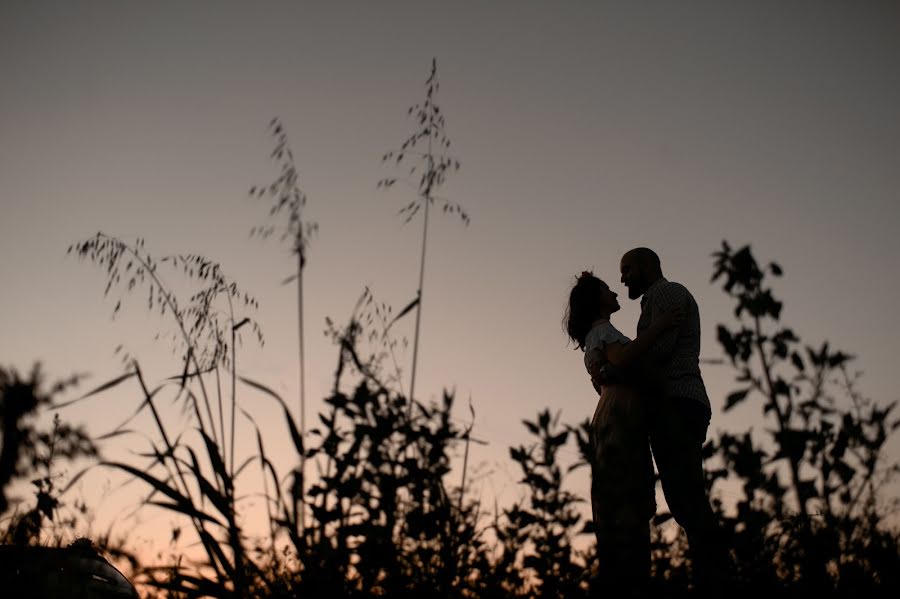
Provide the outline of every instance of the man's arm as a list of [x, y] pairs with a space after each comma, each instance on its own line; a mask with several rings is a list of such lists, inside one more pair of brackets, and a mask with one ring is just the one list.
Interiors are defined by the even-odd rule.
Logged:
[[591, 377], [591, 382], [598, 394], [602, 392], [602, 386], [605, 385], [624, 383], [626, 379], [624, 369], [611, 363], [607, 363], [602, 366], [598, 366], [590, 371]]
[[626, 368], [630, 366], [640, 359], [644, 353], [651, 349], [658, 340], [666, 333], [675, 328], [683, 321], [685, 314], [683, 310], [677, 308], [654, 313], [651, 325], [640, 332], [634, 340], [626, 344], [613, 343], [606, 346], [606, 356], [609, 362], [619, 367]]

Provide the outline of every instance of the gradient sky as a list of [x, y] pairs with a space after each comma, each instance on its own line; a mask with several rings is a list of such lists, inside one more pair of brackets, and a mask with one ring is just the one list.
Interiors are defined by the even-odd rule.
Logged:
[[[244, 346], [241, 370], [292, 398], [297, 393], [295, 289], [279, 285], [294, 265], [285, 247], [248, 238], [250, 227], [265, 222], [265, 207], [246, 198], [248, 187], [274, 178], [266, 126], [273, 115], [283, 118], [309, 200], [307, 216], [321, 226], [310, 250], [306, 279], [309, 411], [314, 415], [330, 387], [337, 352], [322, 332], [326, 315], [344, 321], [365, 285], [398, 310], [415, 296], [421, 221], [405, 226], [395, 212], [413, 197], [401, 189], [376, 191], [376, 181], [390, 173], [379, 160], [413, 129], [405, 109], [420, 99], [432, 56], [437, 57], [448, 134], [462, 166], [441, 192], [464, 206], [473, 220], [468, 228], [446, 216], [431, 221], [417, 396], [438, 399], [444, 386], [457, 389], [460, 424], [467, 420], [469, 396], [477, 413], [475, 435], [490, 442], [474, 452], [485, 493], [513, 499], [519, 491], [507, 447], [528, 441], [521, 420], [548, 406], [569, 423], [589, 417], [596, 402], [579, 354], [567, 346], [560, 322], [569, 288], [580, 271], [591, 268], [623, 296], [623, 308], [612, 321], [631, 336], [639, 312], [618, 283], [618, 260], [623, 251], [643, 244], [657, 249], [667, 276], [690, 287], [701, 306], [705, 358], [722, 357], [714, 336], [716, 323], [731, 321], [731, 303], [710, 282], [712, 254], [725, 238], [735, 246], [751, 243], [760, 261], [778, 260], [786, 272], [774, 291], [786, 301], [782, 319], [811, 345], [827, 340], [859, 358], [865, 394], [884, 402], [897, 399], [896, 313], [900, 169], [900, 4], [893, 2], [520, 2], [190, 2], [6, 2], [0, 4], [0, 331], [0, 362], [26, 370], [39, 359], [51, 376], [90, 372], [82, 391], [119, 373], [116, 345], [123, 343], [141, 358], [152, 378], [174, 373], [178, 365], [152, 335], [168, 324], [146, 314], [137, 296], [113, 323], [100, 269], [65, 256], [67, 246], [101, 231], [131, 240], [141, 235], [154, 254], [200, 253], [216, 260], [259, 301], [266, 347]], [[722, 415], [723, 397], [735, 387], [729, 366], [703, 366], [714, 410], [712, 430], [764, 429], [757, 402]], [[137, 388], [126, 387], [66, 414], [102, 433], [137, 406]], [[242, 396], [276, 445], [289, 455], [284, 425], [273, 405], [249, 391]], [[412, 336], [412, 318], [397, 331]], [[889, 455], [900, 457], [896, 438]]]

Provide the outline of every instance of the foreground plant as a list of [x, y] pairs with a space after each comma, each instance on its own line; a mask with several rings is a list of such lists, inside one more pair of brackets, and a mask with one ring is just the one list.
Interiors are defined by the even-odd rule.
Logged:
[[751, 433], [725, 434], [707, 447], [710, 456], [719, 455], [724, 467], [712, 473], [714, 481], [735, 474], [743, 486], [744, 499], [738, 502], [736, 516], [724, 518], [731, 529], [739, 577], [748, 585], [804, 589], [817, 593], [872, 591], [899, 583], [896, 567], [880, 570], [879, 565], [897, 561], [899, 536], [882, 525], [896, 506], [882, 505], [882, 492], [898, 472], [898, 464], [887, 461], [886, 441], [900, 426], [900, 421], [891, 416], [898, 402], [881, 405], [863, 397], [857, 390], [859, 375], [848, 368], [853, 358], [824, 342], [820, 347], [802, 346], [799, 336], [780, 322], [782, 305], [768, 285], [770, 276], [781, 277], [782, 269], [774, 262], [762, 268], [748, 246], [734, 250], [725, 242], [716, 254], [713, 281], [722, 281], [724, 291], [735, 300], [736, 328], [718, 325], [718, 340], [737, 372], [741, 387], [726, 398], [725, 411], [755, 399], [768, 425], [768, 443], [761, 445]]
[[[311, 238], [318, 230], [318, 224], [304, 217], [307, 196], [300, 186], [300, 177], [283, 123], [276, 116], [269, 125], [275, 144], [270, 157], [278, 162], [279, 173], [275, 180], [268, 184], [250, 187], [250, 197], [260, 198], [267, 197], [272, 203], [269, 210], [269, 218], [282, 217], [285, 222], [251, 228], [251, 236], [258, 236], [264, 239], [277, 234], [282, 242], [289, 241], [291, 253], [296, 256], [296, 273], [283, 281], [284, 285], [297, 280], [299, 357], [299, 398], [300, 434], [305, 437], [307, 429], [306, 412], [304, 334], [304, 271], [307, 261], [307, 251]], [[305, 476], [305, 457], [301, 455], [301, 469]], [[303, 517], [299, 525], [303, 526]]]
[[[450, 473], [450, 449], [467, 435], [451, 421], [453, 396], [445, 392], [442, 404], [427, 406], [417, 401], [411, 410], [407, 398], [386, 386], [380, 379], [381, 353], [362, 353], [360, 342], [370, 337], [360, 318], [372, 295], [365, 293], [346, 326], [329, 328], [338, 350], [334, 390], [325, 402], [329, 409], [319, 417], [322, 426], [311, 430], [309, 441], [301, 437], [281, 397], [265, 385], [245, 378], [248, 384], [280, 403], [298, 456], [305, 455], [316, 467], [319, 477], [309, 485], [307, 498], [311, 513], [307, 528], [299, 527], [298, 512], [301, 471], [293, 471], [290, 484], [284, 486], [267, 457], [262, 435], [258, 433], [259, 453], [270, 497], [272, 528], [272, 546], [278, 543], [279, 532], [287, 533], [299, 567], [288, 583], [290, 592], [352, 596], [417, 596], [425, 592], [457, 597], [469, 583], [470, 564], [481, 559], [478, 505], [465, 501], [462, 490], [453, 488], [445, 480]], [[346, 377], [359, 381], [351, 392], [343, 391]]]
[[[48, 538], [43, 534], [47, 523], [71, 530], [76, 526], [72, 516], [60, 523], [61, 496], [71, 485], [61, 486], [62, 474], [55, 468], [60, 461], [73, 462], [83, 458], [92, 459], [97, 456], [97, 448], [84, 429], [62, 421], [58, 414], [54, 414], [51, 428], [47, 429], [38, 424], [38, 419], [55, 406], [57, 398], [80, 381], [81, 377], [74, 376], [46, 386], [45, 377], [39, 364], [35, 364], [29, 375], [23, 378], [14, 368], [0, 367], [0, 480], [0, 542], [22, 545], [44, 542], [55, 544], [62, 541], [62, 537]], [[28, 480], [34, 488], [34, 506], [21, 511], [13, 510], [8, 492], [11, 486]]]
[[[106, 294], [124, 287], [113, 311], [118, 313], [127, 293], [140, 290], [148, 294], [147, 309], [170, 317], [176, 327], [174, 338], [181, 357], [180, 373], [151, 388], [146, 381], [136, 359], [128, 362], [126, 372], [84, 396], [84, 400], [131, 380], [137, 381], [142, 398], [137, 413], [105, 436], [134, 434], [125, 425], [144, 410], [148, 411], [156, 428], [156, 440], [150, 440], [149, 464], [136, 465], [122, 462], [102, 462], [105, 466], [115, 468], [143, 481], [152, 489], [143, 502], [187, 516], [207, 559], [202, 563], [149, 569], [150, 585], [191, 595], [248, 596], [259, 576], [259, 570], [248, 554], [236, 507], [235, 479], [244, 467], [235, 465], [234, 448], [236, 408], [236, 350], [240, 329], [248, 324], [262, 343], [262, 334], [252, 319], [236, 317], [235, 304], [252, 310], [257, 302], [226, 277], [217, 263], [196, 255], [166, 257], [157, 261], [145, 248], [142, 239], [132, 245], [101, 233], [85, 241], [73, 245], [69, 251], [104, 268], [107, 280]], [[175, 400], [183, 402], [193, 416], [197, 437], [190, 439], [180, 431], [170, 431], [158, 406], [158, 396], [165, 390], [173, 391]], [[202, 286], [184, 305], [163, 279], [161, 265], [166, 265]], [[230, 379], [231, 383], [223, 392], [222, 379]], [[226, 428], [226, 417], [230, 411], [230, 427]]]

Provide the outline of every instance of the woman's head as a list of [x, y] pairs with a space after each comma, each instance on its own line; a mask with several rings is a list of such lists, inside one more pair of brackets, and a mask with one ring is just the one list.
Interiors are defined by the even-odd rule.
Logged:
[[598, 319], [607, 318], [613, 313], [620, 309], [616, 293], [609, 289], [608, 285], [588, 271], [584, 271], [578, 278], [570, 293], [568, 302], [563, 321], [564, 330], [580, 349], [584, 349], [585, 339], [593, 324]]

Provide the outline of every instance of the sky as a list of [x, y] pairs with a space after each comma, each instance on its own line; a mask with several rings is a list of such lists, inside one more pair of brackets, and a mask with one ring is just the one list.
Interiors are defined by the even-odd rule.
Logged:
[[[713, 253], [725, 239], [735, 248], [750, 243], [760, 262], [777, 261], [786, 272], [774, 291], [785, 303], [782, 320], [812, 346], [825, 340], [857, 357], [864, 394], [885, 403], [897, 399], [895, 306], [900, 296], [897, 192], [900, 180], [900, 5], [894, 2], [489, 2], [225, 2], [159, 3], [6, 1], [0, 5], [0, 331], [0, 363], [26, 371], [39, 360], [51, 378], [89, 372], [81, 392], [122, 372], [115, 347], [123, 343], [157, 380], [178, 370], [177, 358], [152, 336], [170, 327], [134, 297], [114, 320], [101, 269], [66, 255], [68, 246], [102, 231], [131, 242], [141, 236], [154, 256], [191, 252], [213, 258], [258, 301], [265, 346], [243, 345], [239, 371], [275, 389], [296, 406], [297, 389], [296, 288], [281, 284], [295, 265], [286, 246], [249, 237], [250, 228], [266, 222], [266, 204], [248, 199], [248, 188], [275, 178], [267, 123], [277, 115], [286, 127], [308, 201], [305, 216], [320, 227], [309, 248], [305, 287], [308, 414], [311, 420], [331, 387], [337, 352], [323, 332], [326, 316], [344, 323], [364, 287], [398, 310], [416, 296], [422, 221], [405, 224], [396, 212], [414, 197], [403, 189], [377, 190], [377, 180], [395, 173], [380, 162], [414, 130], [406, 108], [421, 100], [432, 57], [437, 58], [440, 104], [459, 169], [440, 192], [466, 209], [472, 224], [435, 213], [430, 221], [416, 395], [425, 401], [455, 389], [458, 425], [469, 422], [468, 399], [476, 412], [474, 435], [488, 442], [471, 455], [483, 494], [513, 500], [521, 491], [508, 447], [529, 442], [522, 420], [547, 407], [570, 424], [590, 417], [596, 400], [579, 353], [568, 345], [560, 323], [574, 276], [587, 268], [608, 281], [624, 300], [612, 323], [632, 336], [639, 311], [618, 282], [618, 258], [629, 248], [648, 245], [660, 254], [665, 275], [691, 289], [701, 309], [704, 359], [722, 358], [714, 333], [717, 323], [732, 323], [732, 303], [711, 280]], [[703, 363], [703, 373], [713, 405], [711, 431], [765, 430], [758, 400], [723, 414], [724, 397], [736, 387], [731, 366]], [[124, 386], [64, 413], [96, 434], [106, 432], [136, 408], [138, 389]], [[256, 417], [277, 454], [290, 457], [289, 439], [277, 407], [244, 388], [240, 400]], [[115, 457], [136, 449], [134, 440], [105, 447]], [[412, 339], [411, 317], [395, 331]], [[900, 445], [894, 438], [888, 455], [900, 459]], [[398, 356], [409, 375], [410, 350]], [[251, 451], [253, 438], [244, 434], [241, 447]]]

